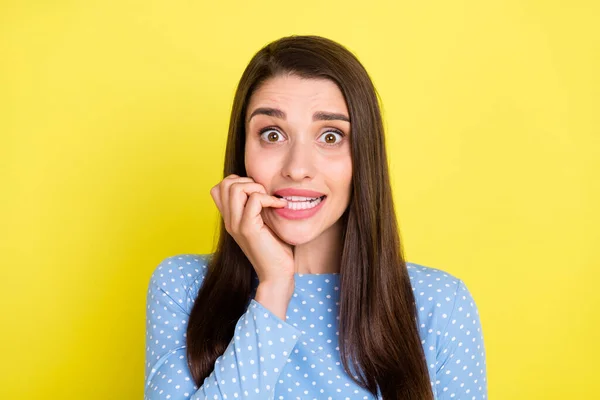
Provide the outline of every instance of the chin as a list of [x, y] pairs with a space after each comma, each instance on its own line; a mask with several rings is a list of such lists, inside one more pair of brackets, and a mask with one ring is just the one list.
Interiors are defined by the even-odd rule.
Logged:
[[278, 223], [273, 227], [269, 225], [272, 231], [283, 241], [290, 245], [295, 246], [304, 244], [309, 242], [313, 240], [317, 236], [315, 232], [306, 232], [298, 229], [291, 226], [280, 226], [287, 223], [284, 222], [282, 223]]
[[279, 231], [275, 231], [281, 240], [293, 246], [301, 245], [305, 243], [309, 242], [314, 239], [314, 235], [300, 234], [292, 232], [288, 233], [287, 232], [283, 233]]

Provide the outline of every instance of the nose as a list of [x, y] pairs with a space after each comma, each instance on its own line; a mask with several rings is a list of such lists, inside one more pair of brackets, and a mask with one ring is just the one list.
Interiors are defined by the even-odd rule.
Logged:
[[300, 182], [306, 178], [312, 179], [314, 176], [316, 167], [315, 166], [314, 154], [315, 150], [312, 145], [311, 141], [295, 140], [288, 149], [282, 170], [282, 174], [285, 178]]

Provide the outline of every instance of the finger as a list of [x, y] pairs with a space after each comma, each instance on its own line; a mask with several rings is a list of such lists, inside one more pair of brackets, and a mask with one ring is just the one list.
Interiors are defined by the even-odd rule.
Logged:
[[225, 215], [226, 211], [224, 208], [224, 200], [222, 195], [223, 191], [222, 188], [229, 185], [222, 185], [226, 181], [231, 182], [235, 179], [243, 178], [235, 174], [231, 174], [222, 180], [217, 184], [211, 188], [210, 193], [212, 197], [214, 202], [217, 207], [220, 214], [225, 220]]
[[229, 204], [230, 222], [235, 229], [237, 229], [244, 211], [249, 196], [253, 193], [267, 193], [263, 185], [257, 183], [239, 182], [235, 182], [230, 186], [229, 195]]
[[220, 184], [220, 195], [222, 215], [226, 226], [230, 227], [229, 200], [230, 187], [233, 183], [240, 182], [254, 182], [250, 178], [244, 177], [239, 177], [236, 175], [230, 175], [222, 180]]
[[221, 215], [221, 217], [223, 213], [220, 192], [220, 188], [218, 183], [217, 185], [213, 186], [210, 191], [210, 194]]
[[287, 204], [287, 200], [278, 198], [277, 197], [262, 193], [252, 193], [249, 197], [240, 222], [240, 231], [243, 230], [247, 231], [257, 224], [262, 226], [263, 221], [260, 215], [263, 209], [268, 207], [281, 208]]

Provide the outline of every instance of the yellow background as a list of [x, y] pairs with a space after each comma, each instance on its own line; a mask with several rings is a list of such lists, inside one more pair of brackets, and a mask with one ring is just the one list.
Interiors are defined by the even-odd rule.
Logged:
[[480, 309], [487, 354], [490, 399], [588, 399], [600, 394], [598, 330], [600, 326], [599, 252], [600, 214], [600, 5], [593, 1], [340, 1], [266, 2], [236, 1], [9, 1], [0, 2], [0, 179], [1, 328], [0, 399], [142, 399], [146, 287], [152, 270], [168, 255], [211, 252], [218, 215], [208, 190], [220, 180], [230, 106], [238, 79], [253, 54], [267, 42], [291, 34], [318, 34], [341, 42], [356, 54], [371, 74], [382, 99], [395, 198], [407, 260], [445, 270], [465, 280]]

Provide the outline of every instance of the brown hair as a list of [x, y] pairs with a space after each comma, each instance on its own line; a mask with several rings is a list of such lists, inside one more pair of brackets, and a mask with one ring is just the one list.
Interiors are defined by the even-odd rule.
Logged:
[[[238, 85], [232, 108], [224, 165], [223, 177], [233, 174], [246, 176], [244, 157], [246, 107], [253, 92], [268, 79], [281, 74], [293, 74], [302, 78], [328, 79], [337, 84], [345, 99], [352, 126], [351, 152], [353, 171], [350, 202], [342, 217], [345, 225], [340, 271], [339, 349], [344, 369], [355, 382], [377, 396], [379, 390], [384, 399], [433, 399], [427, 366], [418, 330], [417, 311], [399, 237], [389, 178], [383, 126], [377, 92], [366, 70], [351, 52], [336, 42], [317, 36], [289, 36], [272, 42], [256, 53], [245, 70]], [[187, 359], [194, 381], [199, 386], [212, 371], [217, 358], [222, 355], [233, 337], [236, 324], [249, 305], [255, 273], [254, 268], [221, 221], [220, 234], [217, 249], [208, 263], [207, 272], [191, 312], [187, 329]]]

